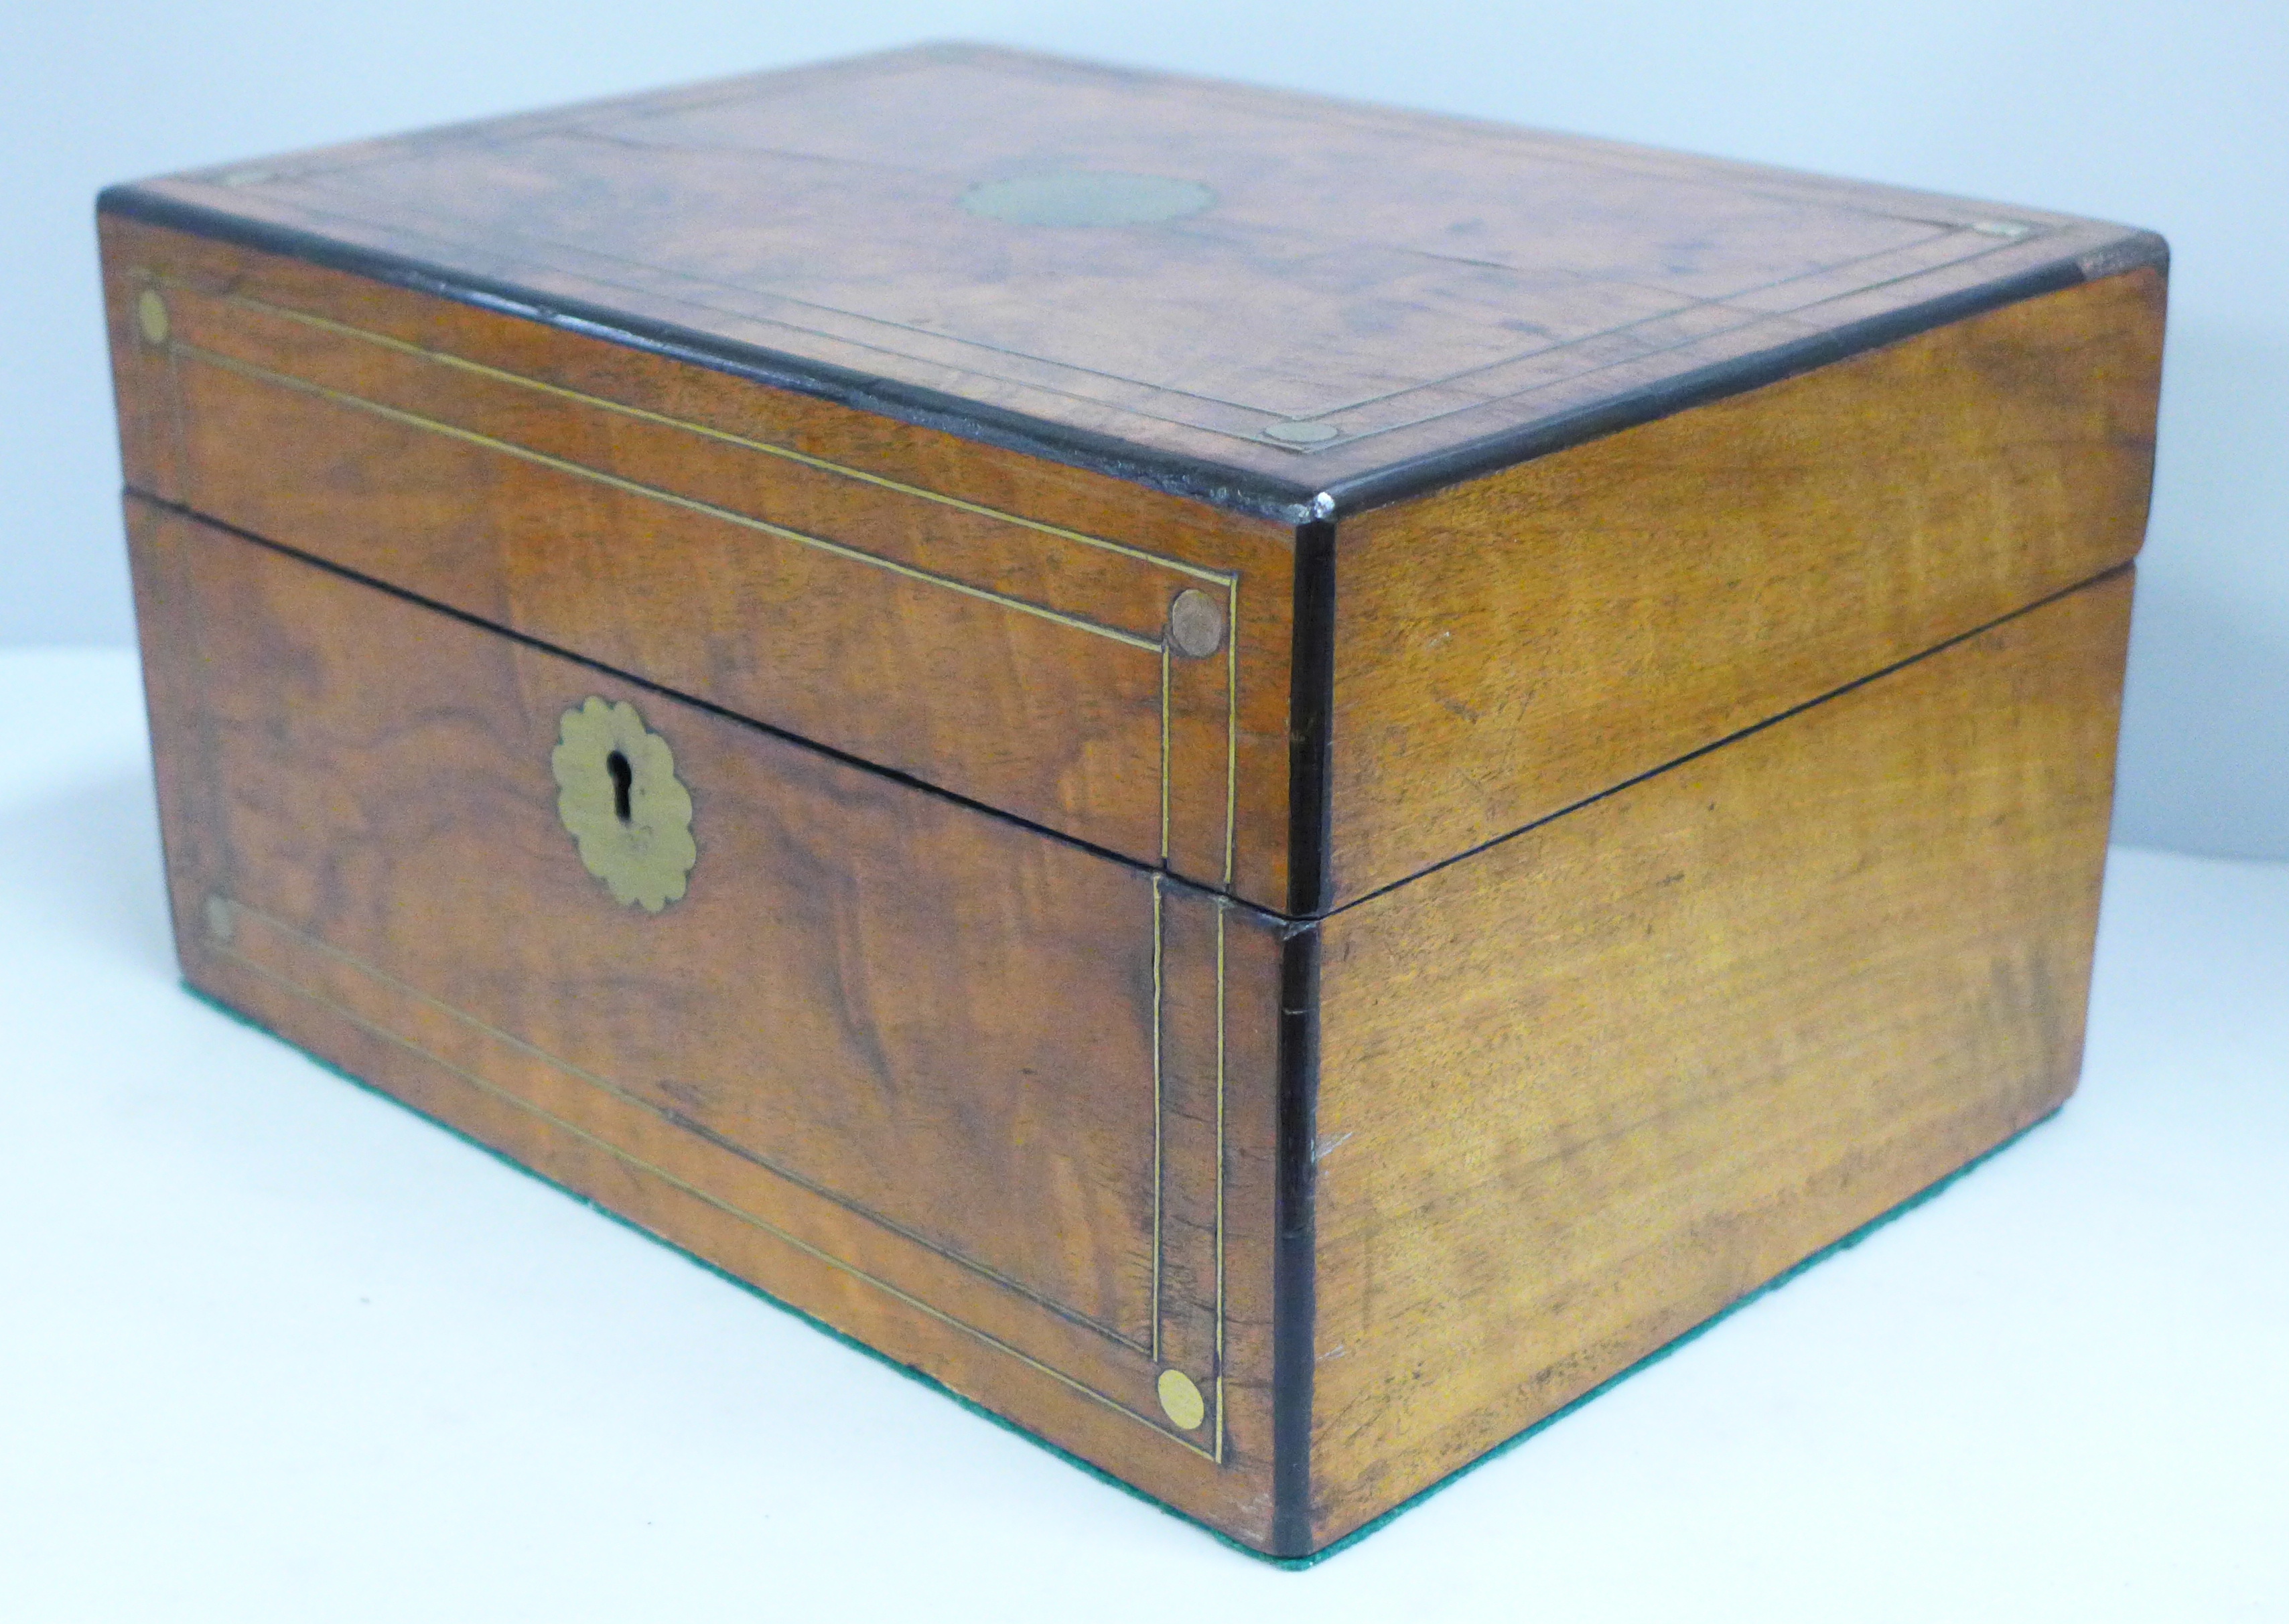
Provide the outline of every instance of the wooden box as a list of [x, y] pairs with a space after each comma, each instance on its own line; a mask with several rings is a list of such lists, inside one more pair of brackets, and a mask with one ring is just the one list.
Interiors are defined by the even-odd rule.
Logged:
[[1613, 145], [972, 48], [931, 47], [136, 184], [100, 203], [132, 548], [179, 948], [189, 982], [286, 1038], [1255, 1549], [1296, 1556], [1352, 1532], [2052, 1111], [2077, 1078], [2131, 593], [2149, 487], [2165, 285], [2159, 239], [2104, 224]]

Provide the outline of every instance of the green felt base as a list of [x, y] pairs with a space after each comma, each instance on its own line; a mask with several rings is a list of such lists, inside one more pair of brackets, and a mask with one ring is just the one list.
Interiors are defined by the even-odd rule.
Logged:
[[1328, 1560], [1642, 1371], [1662, 1361], [1744, 1308], [1836, 1254], [1856, 1246], [1909, 1211], [1922, 1205], [2057, 1114], [2053, 1111], [1870, 1222], [1815, 1253], [1585, 1393], [1317, 1552], [1294, 1558], [1267, 1555], [1149, 1494], [1003, 1416], [977, 1405], [914, 1366], [905, 1365], [815, 1317], [644, 1229], [621, 1214], [365, 1081], [186, 981], [185, 991], [234, 1021], [285, 1044], [331, 1073], [438, 1126], [509, 1168], [550, 1186], [611, 1221], [658, 1244], [840, 1342], [945, 1397], [973, 1414], [1037, 1445], [1097, 1479], [1201, 1531], [1225, 1546], [1257, 1561], [1296, 1572]]

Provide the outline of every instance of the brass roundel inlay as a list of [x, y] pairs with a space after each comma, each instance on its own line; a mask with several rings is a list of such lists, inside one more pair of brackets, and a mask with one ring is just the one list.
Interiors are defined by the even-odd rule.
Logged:
[[1170, 1421], [1182, 1430], [1192, 1430], [1200, 1425], [1206, 1415], [1206, 1405], [1200, 1388], [1188, 1375], [1178, 1370], [1163, 1370], [1158, 1380], [1158, 1395], [1162, 1407]]
[[1168, 617], [1168, 641], [1177, 653], [1189, 658], [1203, 658], [1216, 652], [1223, 645], [1225, 633], [1225, 613], [1223, 606], [1212, 596], [1197, 589], [1187, 588], [1175, 595]]
[[558, 808], [562, 825], [575, 837], [582, 864], [623, 905], [640, 905], [654, 914], [683, 896], [698, 852], [690, 830], [693, 808], [690, 793], [676, 776], [672, 750], [665, 739], [647, 729], [634, 705], [592, 697], [561, 718], [560, 740], [550, 760], [559, 790]]
[[156, 289], [146, 288], [137, 298], [136, 308], [139, 329], [145, 342], [156, 346], [166, 344], [171, 329], [170, 316], [164, 299]]

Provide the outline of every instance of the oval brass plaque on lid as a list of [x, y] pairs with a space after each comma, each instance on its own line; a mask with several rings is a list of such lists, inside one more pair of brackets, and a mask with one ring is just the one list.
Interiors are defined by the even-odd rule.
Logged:
[[564, 828], [575, 837], [582, 864], [621, 903], [656, 913], [686, 894], [688, 878], [698, 854], [690, 831], [693, 806], [690, 792], [676, 775], [672, 750], [665, 739], [647, 729], [634, 705], [592, 697], [563, 713], [551, 765], [559, 789], [558, 811]]

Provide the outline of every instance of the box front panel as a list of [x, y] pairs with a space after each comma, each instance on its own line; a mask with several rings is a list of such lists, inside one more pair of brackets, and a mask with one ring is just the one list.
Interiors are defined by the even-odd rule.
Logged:
[[1268, 938], [1226, 904], [156, 507], [130, 502], [173, 893], [184, 965], [192, 981], [317, 1053], [1243, 1538], [1269, 1442], [1261, 1327], [1269, 1262], [1227, 1222], [1268, 1189], [1266, 1103], [1269, 1070], [1230, 1022], [1269, 1023]]
[[2126, 569], [1333, 918], [1325, 927], [1317, 1210], [1319, 1260], [1312, 1468], [1317, 1536], [1333, 1539], [1495, 1445], [2042, 1116], [2070, 1092], [2078, 1074], [2107, 828], [2132, 578]]

